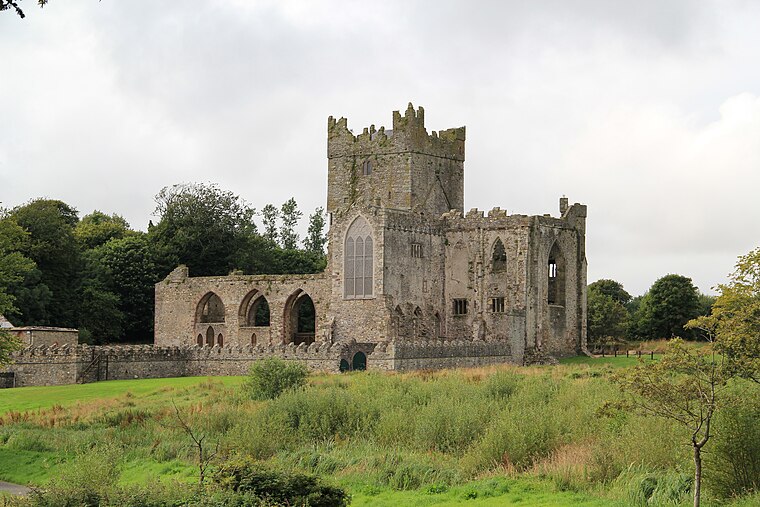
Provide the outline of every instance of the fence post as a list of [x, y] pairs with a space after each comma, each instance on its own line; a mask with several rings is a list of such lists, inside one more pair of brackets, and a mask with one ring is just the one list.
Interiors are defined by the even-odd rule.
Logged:
[[653, 359], [654, 351], [652, 351], [654, 350], [650, 351], [650, 359], [654, 360]]

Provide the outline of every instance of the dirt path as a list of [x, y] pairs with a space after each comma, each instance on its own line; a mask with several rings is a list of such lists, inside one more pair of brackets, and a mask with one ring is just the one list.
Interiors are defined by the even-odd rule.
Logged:
[[13, 495], [27, 495], [32, 490], [25, 486], [15, 484], [2, 481], [0, 481], [0, 492], [9, 493]]

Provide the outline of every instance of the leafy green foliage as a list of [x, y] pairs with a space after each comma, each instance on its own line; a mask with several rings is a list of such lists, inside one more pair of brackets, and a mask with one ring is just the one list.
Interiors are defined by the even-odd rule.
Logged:
[[264, 238], [276, 244], [278, 240], [278, 232], [277, 221], [280, 213], [278, 208], [270, 203], [264, 206], [261, 211], [263, 225], [264, 227]]
[[350, 498], [346, 492], [340, 488], [322, 484], [317, 477], [309, 475], [293, 473], [287, 473], [266, 469], [256, 462], [249, 459], [229, 460], [219, 467], [214, 477], [215, 482], [224, 488], [238, 493], [251, 494], [259, 498], [267, 500], [279, 505], [307, 505], [313, 507], [343, 507], [349, 504]]
[[324, 246], [328, 238], [324, 235], [325, 221], [324, 210], [322, 207], [318, 207], [313, 214], [310, 215], [307, 237], [304, 241], [304, 246], [307, 251], [316, 253], [324, 256]]
[[[25, 325], [50, 325], [68, 327], [76, 327], [79, 301], [77, 296], [81, 263], [80, 252], [74, 237], [74, 228], [78, 221], [76, 209], [58, 200], [38, 199], [12, 210], [11, 215], [23, 229], [29, 233], [29, 238], [18, 251], [34, 261], [39, 271], [38, 279], [32, 287], [27, 284], [14, 287], [13, 293], [17, 295], [21, 323]], [[28, 297], [24, 297], [24, 292], [34, 292], [37, 285], [47, 287], [40, 292], [50, 296], [43, 308], [38, 309], [26, 305], [31, 302]]]
[[603, 343], [609, 339], [618, 340], [625, 337], [629, 322], [629, 315], [624, 305], [632, 298], [622, 289], [622, 285], [611, 280], [600, 280], [589, 285], [587, 293], [587, 322], [588, 342], [595, 345]]
[[247, 237], [257, 231], [253, 221], [254, 209], [232, 192], [223, 190], [216, 185], [193, 183], [163, 188], [156, 197], [156, 213], [160, 218], [160, 222], [148, 230], [163, 272], [167, 273], [180, 264], [186, 264], [193, 276], [224, 275], [236, 268], [236, 257], [245, 246]]
[[635, 318], [636, 324], [635, 334], [645, 339], [656, 339], [676, 337], [689, 337], [694, 336], [684, 330], [684, 325], [690, 320], [700, 315], [699, 293], [690, 278], [675, 274], [669, 274], [657, 280], [642, 299]]
[[81, 246], [84, 250], [92, 249], [102, 245], [113, 239], [120, 239], [132, 232], [127, 221], [122, 217], [116, 214], [108, 215], [96, 210], [82, 218], [76, 225], [74, 229], [74, 235]]
[[718, 286], [720, 293], [713, 307], [708, 326], [715, 329], [718, 350], [731, 358], [741, 374], [760, 383], [760, 247], [739, 258], [734, 271], [729, 277], [729, 282]]
[[256, 362], [251, 366], [249, 374], [243, 386], [244, 391], [253, 399], [262, 400], [276, 398], [286, 391], [301, 388], [307, 383], [308, 371], [303, 364], [293, 361], [285, 361], [275, 358], [267, 358]]
[[[22, 254], [18, 250], [27, 238], [25, 231], [10, 217], [0, 217], [0, 315], [11, 316], [15, 313], [15, 297], [8, 292], [12, 286], [19, 283], [27, 274], [34, 269], [34, 262]], [[0, 365], [7, 364], [10, 360], [10, 354], [21, 346], [17, 339], [5, 330], [0, 329]]]
[[717, 429], [711, 452], [706, 455], [706, 464], [711, 471], [705, 478], [710, 490], [721, 498], [729, 498], [739, 496], [754, 491], [760, 491], [760, 422], [760, 390], [747, 388], [740, 384], [730, 391], [731, 398], [726, 402], [716, 418]]
[[616, 373], [613, 378], [623, 391], [631, 395], [630, 402], [642, 412], [674, 421], [688, 430], [694, 457], [694, 505], [698, 506], [700, 502], [702, 471], [702, 450], [713, 435], [713, 418], [721, 403], [723, 394], [733, 374], [725, 359], [716, 355], [712, 348], [698, 349], [686, 347], [680, 339], [673, 339], [670, 343], [667, 352], [660, 361], [642, 364], [636, 367]]
[[282, 204], [280, 211], [281, 223], [279, 237], [282, 248], [286, 250], [293, 250], [297, 248], [298, 242], [298, 234], [295, 229], [295, 227], [302, 216], [302, 212], [297, 208], [297, 204], [294, 197]]
[[624, 306], [630, 303], [632, 299], [632, 297], [623, 287], [622, 283], [609, 279], [601, 279], [589, 284], [589, 290], [593, 290], [600, 294], [608, 297], [620, 304]]

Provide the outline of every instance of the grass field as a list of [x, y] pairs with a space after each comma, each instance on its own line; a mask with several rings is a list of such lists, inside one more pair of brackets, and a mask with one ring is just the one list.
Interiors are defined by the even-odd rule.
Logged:
[[[252, 401], [242, 394], [242, 377], [187, 378], [111, 381], [82, 385], [19, 388], [0, 391], [0, 480], [37, 486], [71, 471], [73, 465], [94, 447], [106, 450], [106, 456], [118, 470], [120, 484], [144, 484], [152, 480], [192, 482], [198, 478], [193, 446], [177, 423], [175, 404], [191, 426], [219, 446], [221, 459], [237, 455], [251, 456], [272, 469], [318, 475], [350, 491], [353, 506], [430, 505], [618, 506], [635, 505], [642, 492], [664, 500], [646, 505], [688, 505], [689, 456], [683, 429], [661, 420], [622, 413], [611, 417], [598, 414], [605, 402], [616, 399], [617, 391], [607, 378], [612, 371], [638, 363], [636, 358], [567, 358], [557, 367], [518, 367], [506, 365], [461, 370], [423, 371], [400, 374], [360, 373], [310, 376], [308, 388], [266, 402]], [[723, 504], [738, 507], [753, 504], [746, 498]]]
[[[191, 387], [207, 380], [205, 376], [176, 378], [129, 380], [106, 381], [88, 384], [80, 384], [57, 386], [24, 387], [0, 391], [0, 417], [8, 411], [25, 411], [49, 408], [57, 405], [63, 407], [94, 400], [99, 400], [119, 397], [129, 392], [140, 399], [146, 396], [159, 396], [164, 388], [182, 388]], [[237, 385], [242, 381], [242, 377], [218, 377], [214, 380], [229, 386]]]

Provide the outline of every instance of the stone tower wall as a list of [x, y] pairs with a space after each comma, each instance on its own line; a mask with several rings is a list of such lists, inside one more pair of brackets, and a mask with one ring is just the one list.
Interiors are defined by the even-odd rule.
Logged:
[[[393, 130], [386, 130], [383, 126], [378, 130], [373, 126], [364, 129], [363, 133], [355, 136], [348, 128], [346, 119], [328, 118], [328, 213], [337, 213], [356, 204], [425, 213], [436, 216], [451, 209], [462, 209], [464, 196], [463, 175], [465, 132], [464, 127], [428, 134], [424, 126], [424, 110], [420, 107], [416, 112], [410, 103], [403, 117], [397, 110], [393, 114]], [[372, 166], [371, 174], [364, 174], [363, 166], [368, 161]]]

